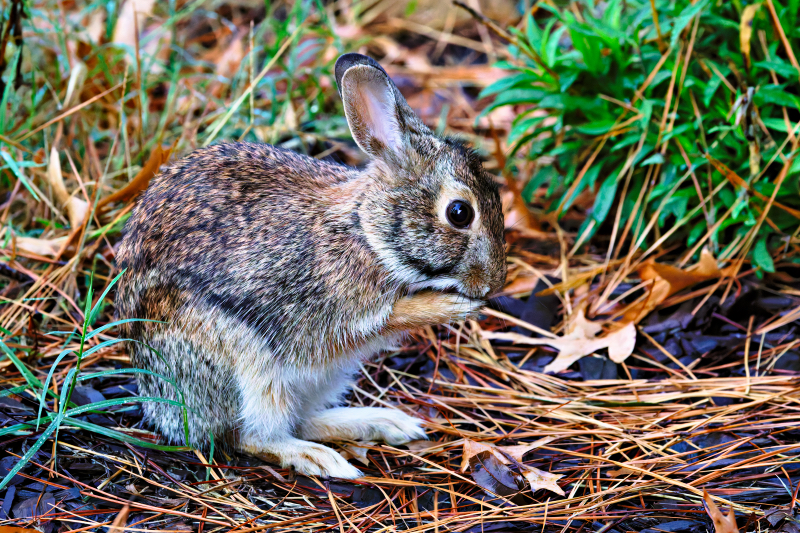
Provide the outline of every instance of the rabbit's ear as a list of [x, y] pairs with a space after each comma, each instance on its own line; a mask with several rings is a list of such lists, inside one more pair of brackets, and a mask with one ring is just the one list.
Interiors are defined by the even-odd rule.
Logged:
[[408, 142], [405, 133], [416, 130], [421, 133], [430, 131], [421, 123], [381, 66], [371, 58], [358, 54], [345, 54], [338, 59], [335, 68], [335, 73], [347, 120], [354, 139], [360, 148], [373, 158], [390, 159], [402, 159], [408, 148]]

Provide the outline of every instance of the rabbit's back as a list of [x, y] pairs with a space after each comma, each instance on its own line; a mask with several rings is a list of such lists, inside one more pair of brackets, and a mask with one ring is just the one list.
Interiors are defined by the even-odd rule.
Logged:
[[[391, 296], [385, 271], [381, 269], [364, 237], [356, 211], [360, 196], [366, 193], [354, 169], [326, 163], [267, 145], [239, 143], [215, 146], [195, 152], [157, 175], [134, 209], [116, 260], [120, 267], [128, 269], [119, 286], [118, 311], [119, 318], [142, 318], [167, 321], [190, 309], [205, 308], [236, 321], [266, 342], [266, 348], [286, 359], [308, 363], [309, 354], [334, 353], [324, 348], [331, 342], [343, 348], [350, 342], [358, 344], [360, 339], [338, 339], [339, 323], [362, 311], [364, 298], [378, 306]], [[150, 325], [130, 325], [134, 337], [145, 337]], [[155, 294], [170, 294], [169, 303], [159, 296]]]
[[326, 188], [349, 180], [352, 176], [349, 168], [323, 162], [268, 145], [245, 143], [220, 144], [196, 151], [156, 175], [135, 208], [126, 227], [126, 235], [117, 258], [120, 265], [136, 272], [154, 267], [184, 270], [205, 266], [219, 275], [225, 263], [234, 263], [243, 254], [251, 255], [254, 244], [263, 248], [287, 249], [295, 238], [306, 240], [307, 235], [299, 235], [309, 226], [301, 224], [304, 218], [316, 216], [320, 198]]

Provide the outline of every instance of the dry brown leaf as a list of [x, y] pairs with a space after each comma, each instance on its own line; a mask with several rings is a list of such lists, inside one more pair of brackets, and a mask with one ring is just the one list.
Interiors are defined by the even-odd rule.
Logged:
[[66, 110], [71, 107], [75, 96], [79, 95], [83, 86], [87, 72], [87, 68], [84, 62], [76, 60], [71, 70], [67, 90], [64, 101], [63, 106]]
[[369, 460], [366, 454], [370, 451], [368, 446], [374, 446], [376, 442], [368, 442], [370, 441], [361, 443], [365, 446], [360, 446], [350, 443], [343, 445], [340, 454], [345, 460], [354, 459], [367, 466], [369, 465]]
[[115, 518], [113, 522], [109, 528], [109, 533], [115, 533], [124, 531], [128, 516], [130, 511], [130, 507], [126, 504], [119, 512]]
[[462, 473], [466, 472], [470, 465], [469, 461], [474, 456], [484, 451], [491, 451], [492, 447], [488, 445], [465, 438], [462, 453], [462, 462], [460, 470]]
[[736, 523], [734, 511], [731, 507], [727, 515], [724, 515], [713, 501], [705, 489], [704, 490], [704, 502], [706, 511], [713, 521], [716, 533], [738, 533], [739, 531]]
[[172, 150], [171, 148], [164, 150], [161, 146], [157, 146], [153, 151], [144, 166], [130, 182], [122, 189], [104, 198], [97, 203], [97, 207], [98, 211], [106, 205], [110, 203], [120, 201], [124, 202], [134, 197], [141, 191], [145, 189], [154, 175], [158, 173], [160, 166], [168, 160]]
[[732, 273], [730, 269], [720, 269], [713, 256], [707, 249], [703, 249], [698, 263], [685, 270], [673, 266], [656, 263], [652, 261], [645, 264], [638, 270], [642, 281], [653, 281], [646, 295], [629, 306], [624, 316], [623, 322], [637, 323], [644, 318], [668, 298], [684, 289], [699, 283], [730, 275]]
[[[532, 490], [545, 489], [564, 496], [564, 492], [555, 482], [563, 476], [549, 473], [522, 464], [522, 456], [528, 452], [552, 441], [555, 437], [547, 437], [530, 444], [510, 446], [494, 446], [466, 439], [463, 445], [461, 471], [463, 473], [470, 469], [475, 480], [480, 486], [496, 494], [506, 496], [519, 491], [519, 476], [527, 480]], [[519, 473], [511, 470], [510, 464], [520, 469]]]
[[426, 454], [441, 448], [442, 444], [434, 441], [434, 442], [427, 440], [416, 440], [405, 443], [405, 445], [408, 449], [408, 450], [413, 452], [417, 455], [426, 455]]
[[136, 43], [136, 28], [141, 29], [144, 24], [145, 20], [151, 13], [155, 4], [155, 0], [126, 0], [120, 10], [119, 15], [114, 30], [112, 41], [117, 44], [129, 46], [135, 49]]
[[69, 237], [65, 236], [53, 239], [44, 239], [29, 237], [16, 237], [13, 241], [16, 249], [22, 251], [47, 257], [55, 257]]
[[221, 77], [230, 79], [238, 71], [240, 64], [246, 53], [244, 43], [245, 32], [239, 35], [234, 37], [228, 46], [215, 62], [216, 64], [216, 74]]
[[51, 151], [47, 171], [48, 180], [56, 197], [57, 204], [61, 206], [66, 210], [70, 225], [73, 230], [81, 226], [89, 209], [89, 205], [85, 200], [69, 195], [65, 185], [59, 159], [58, 153], [56, 149], [52, 147]]
[[545, 489], [565, 497], [565, 493], [557, 483], [557, 480], [563, 477], [563, 475], [554, 474], [531, 467], [529, 467], [521, 474], [528, 482], [533, 492], [539, 489]]
[[630, 356], [635, 346], [636, 338], [636, 329], [634, 323], [630, 322], [603, 337], [596, 337], [602, 330], [599, 323], [588, 321], [585, 317], [583, 310], [578, 310], [567, 334], [562, 337], [544, 338], [534, 338], [516, 333], [502, 333], [482, 331], [483, 338], [509, 341], [515, 344], [534, 345], [546, 345], [556, 348], [559, 352], [556, 358], [544, 368], [544, 372], [561, 372], [583, 357], [602, 349], [608, 349], [609, 358], [616, 363], [621, 363]]

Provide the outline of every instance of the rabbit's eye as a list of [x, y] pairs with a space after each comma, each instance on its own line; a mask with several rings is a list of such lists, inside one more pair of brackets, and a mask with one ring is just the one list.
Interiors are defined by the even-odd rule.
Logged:
[[455, 227], [461, 229], [468, 227], [474, 219], [474, 212], [471, 206], [466, 202], [459, 200], [454, 200], [447, 207], [446, 215], [449, 222]]

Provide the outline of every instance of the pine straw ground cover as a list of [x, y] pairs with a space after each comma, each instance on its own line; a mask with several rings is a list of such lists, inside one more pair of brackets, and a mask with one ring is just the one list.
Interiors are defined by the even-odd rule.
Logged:
[[[796, 321], [800, 316], [796, 241], [788, 240], [770, 276], [742, 262], [734, 271], [708, 254], [679, 258], [674, 249], [651, 249], [658, 262], [641, 263], [642, 251], [625, 239], [574, 251], [581, 211], [531, 224], [522, 218], [513, 180], [506, 191], [510, 272], [507, 287], [478, 321], [415, 332], [401, 349], [368, 364], [349, 401], [354, 405], [403, 405], [428, 421], [430, 440], [401, 446], [344, 443], [342, 447], [368, 476], [355, 482], [309, 479], [247, 457], [161, 446], [142, 421], [126, 353], [120, 351], [111, 321], [115, 246], [137, 190], [166, 159], [217, 139], [255, 139], [350, 163], [362, 162], [346, 133], [328, 72], [338, 52], [360, 48], [382, 58], [413, 106], [434, 129], [455, 131], [475, 141], [494, 173], [505, 167], [503, 142], [514, 116], [501, 110], [480, 118], [479, 89], [503, 76], [484, 62], [510, 56], [486, 28], [451, 12], [442, 18], [393, 16], [389, 5], [307, 3], [255, 5], [200, 2], [132, 4], [23, 3], [5, 0], [2, 39], [8, 60], [0, 112], [0, 154], [3, 158], [2, 259], [0, 263], [1, 393], [0, 524], [54, 531], [394, 531], [719, 531], [796, 531], [800, 426]], [[717, 509], [734, 509], [736, 525], [726, 521]], [[530, 490], [529, 481], [547, 483], [551, 489]]]

